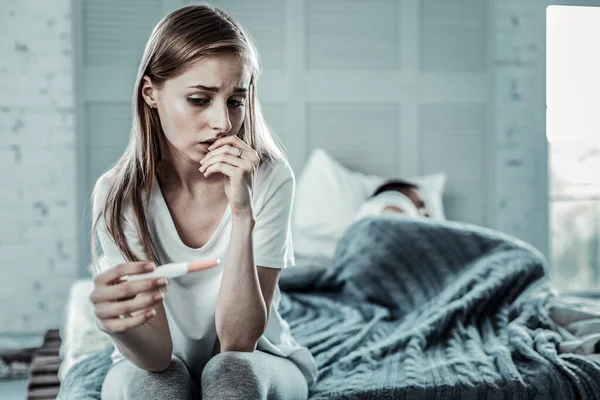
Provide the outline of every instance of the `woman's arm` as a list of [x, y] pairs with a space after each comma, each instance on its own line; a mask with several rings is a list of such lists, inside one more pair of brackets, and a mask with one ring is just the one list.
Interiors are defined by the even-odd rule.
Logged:
[[173, 348], [164, 306], [161, 302], [154, 307], [156, 314], [151, 320], [144, 324], [122, 332], [112, 333], [111, 336], [115, 345], [124, 357], [138, 367], [148, 371], [163, 371], [168, 367], [171, 360], [172, 352]]
[[260, 277], [254, 262], [252, 234], [255, 222], [251, 215], [242, 214], [233, 216], [232, 232], [218, 298], [216, 312], [216, 326], [222, 352], [229, 351], [254, 351], [257, 341], [264, 332], [266, 328], [270, 306], [280, 269], [261, 268]]
[[215, 320], [217, 333], [221, 346], [221, 351], [254, 351], [257, 343], [267, 326], [270, 308], [280, 272], [279, 265], [264, 268], [256, 265], [254, 251], [255, 245], [253, 237], [256, 233], [259, 263], [278, 263], [286, 257], [289, 246], [281, 243], [282, 238], [289, 239], [289, 226], [294, 190], [294, 182], [293, 173], [286, 162], [283, 169], [277, 170], [275, 174], [284, 171], [286, 175], [274, 175], [282, 184], [272, 183], [273, 192], [265, 195], [268, 199], [254, 217], [253, 205], [254, 175], [261, 162], [257, 152], [236, 136], [227, 136], [214, 142], [205, 158], [200, 161], [202, 166], [200, 170], [206, 177], [215, 173], [223, 174], [224, 190], [231, 207], [233, 219], [231, 236], [217, 301]]
[[[172, 340], [162, 299], [152, 300], [150, 296], [157, 286], [152, 285], [155, 280], [130, 281], [122, 282], [119, 277], [126, 274], [146, 272], [142, 270], [133, 272], [134, 265], [144, 263], [127, 263], [113, 239], [108, 235], [103, 215], [98, 219], [96, 230], [103, 255], [102, 269], [94, 277], [95, 288], [90, 298], [94, 305], [100, 328], [109, 334], [120, 353], [131, 362], [140, 368], [150, 371], [161, 371], [168, 367], [172, 354]], [[140, 238], [131, 221], [125, 216], [123, 225], [125, 237], [131, 250], [142, 260], [146, 258]], [[93, 219], [97, 219], [106, 194], [107, 183], [100, 177], [94, 190], [93, 209]], [[136, 311], [132, 310], [140, 304], [151, 304], [156, 313], [150, 319], [142, 317], [140, 314], [147, 312], [147, 308]], [[132, 315], [122, 319], [118, 315]]]

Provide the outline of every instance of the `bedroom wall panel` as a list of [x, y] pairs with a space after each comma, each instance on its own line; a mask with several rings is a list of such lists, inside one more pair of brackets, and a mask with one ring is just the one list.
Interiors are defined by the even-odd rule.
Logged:
[[444, 1], [438, 0], [421, 0], [420, 59], [421, 70], [425, 72], [485, 72], [487, 62], [486, 58], [487, 18], [488, 5], [486, 1], [476, 0]]
[[470, 223], [481, 224], [485, 220], [486, 184], [487, 186], [486, 165], [490, 162], [485, 158], [486, 105], [481, 103], [452, 104], [448, 103], [430, 103], [421, 105], [419, 109], [419, 137], [420, 141], [419, 156], [421, 161], [423, 173], [434, 173], [438, 171], [444, 171], [448, 174], [447, 187], [445, 195], [445, 205], [451, 212], [454, 219]]
[[288, 107], [285, 103], [261, 103], [263, 110], [264, 117], [272, 131], [278, 138], [285, 147], [286, 153], [294, 152], [294, 144], [290, 136], [292, 133], [287, 129]]
[[286, 41], [286, 19], [285, 10], [286, 6], [285, 1], [277, 0], [219, 0], [209, 2], [209, 3], [227, 10], [234, 18], [243, 22], [244, 27], [248, 31], [255, 42], [260, 44], [260, 56], [263, 65], [270, 69], [284, 69], [286, 66], [285, 51]]
[[85, 65], [105, 66], [114, 65], [125, 65], [130, 66], [139, 63], [142, 54], [149, 34], [149, 21], [157, 22], [162, 15], [163, 0], [133, 0], [113, 1], [82, 0], [83, 22], [83, 60]]
[[307, 56], [306, 64], [309, 70], [396, 70], [399, 66], [398, 28], [399, 22], [398, 18], [399, 0], [373, 0], [369, 1], [357, 0], [307, 0], [306, 31], [297, 33], [306, 35], [307, 41]]
[[307, 112], [307, 140], [310, 148], [322, 148], [343, 164], [352, 169], [365, 173], [376, 174], [384, 176], [393, 176], [398, 167], [399, 136], [399, 117], [400, 111], [396, 104], [358, 104], [313, 103], [308, 105]]
[[102, 175], [109, 165], [118, 160], [127, 144], [129, 140], [129, 131], [131, 128], [131, 105], [127, 102], [110, 102], [88, 101], [85, 110], [87, 123], [86, 132], [88, 132], [90, 153], [87, 161], [89, 167], [87, 171], [89, 181], [94, 182]]

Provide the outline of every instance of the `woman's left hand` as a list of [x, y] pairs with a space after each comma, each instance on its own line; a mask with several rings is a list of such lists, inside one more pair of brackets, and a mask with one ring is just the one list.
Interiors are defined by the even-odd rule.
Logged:
[[229, 179], [224, 180], [224, 189], [234, 215], [246, 214], [252, 217], [252, 204], [253, 182], [254, 172], [260, 163], [260, 159], [257, 152], [236, 136], [234, 135], [219, 139], [212, 144], [209, 148], [209, 153], [199, 162], [202, 166], [199, 170], [206, 177], [219, 172]]

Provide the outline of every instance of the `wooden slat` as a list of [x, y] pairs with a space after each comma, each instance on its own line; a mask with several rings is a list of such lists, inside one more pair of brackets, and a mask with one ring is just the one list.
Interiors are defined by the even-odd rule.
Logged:
[[32, 366], [30, 373], [32, 375], [43, 374], [51, 372], [57, 373], [59, 369], [60, 365], [60, 363], [51, 363], [53, 364], [40, 365], [36, 365], [34, 369]]
[[35, 375], [31, 376], [29, 380], [28, 387], [32, 389], [35, 388], [47, 386], [59, 386], [60, 382], [56, 373], [52, 374], [51, 373], [47, 373], [42, 375]]
[[55, 363], [60, 363], [61, 361], [58, 355], [41, 355], [37, 356], [34, 356], [34, 358], [32, 364], [39, 365], [45, 365]]
[[57, 329], [51, 329], [46, 332], [44, 337], [46, 341], [47, 340], [60, 340], [59, 330]]
[[58, 396], [59, 388], [57, 385], [56, 387], [38, 388], [29, 391], [27, 396], [27, 400], [35, 400], [50, 399], [54, 399]]
[[59, 332], [56, 328], [46, 332], [44, 336], [44, 342], [40, 348], [34, 350], [30, 369], [27, 399], [36, 400], [42, 400], [55, 399], [58, 394], [60, 386], [60, 382], [57, 376], [61, 361], [59, 355], [59, 351], [61, 343]]
[[37, 350], [36, 355], [45, 356], [49, 356], [56, 355], [59, 349], [59, 345], [58, 347], [49, 347], [41, 348]]

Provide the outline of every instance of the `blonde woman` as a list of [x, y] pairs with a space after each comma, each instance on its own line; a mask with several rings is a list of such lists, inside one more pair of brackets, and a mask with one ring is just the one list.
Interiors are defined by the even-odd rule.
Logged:
[[[93, 196], [93, 250], [96, 269], [94, 292], [90, 295], [100, 328], [110, 334], [115, 345], [113, 364], [102, 386], [102, 399], [306, 399], [316, 376], [316, 364], [309, 351], [295, 341], [277, 309], [280, 298], [278, 283], [280, 270], [294, 263], [289, 226], [295, 186], [294, 175], [263, 119], [256, 92], [259, 65], [257, 51], [243, 28], [223, 11], [206, 5], [193, 5], [176, 10], [159, 22], [150, 36], [140, 65], [133, 97], [133, 125], [128, 146], [119, 161], [97, 181]], [[121, 276], [147, 272], [164, 263], [220, 258], [220, 266], [166, 281], [158, 278], [122, 281]], [[101, 248], [102, 257], [96, 257], [96, 241]]]

